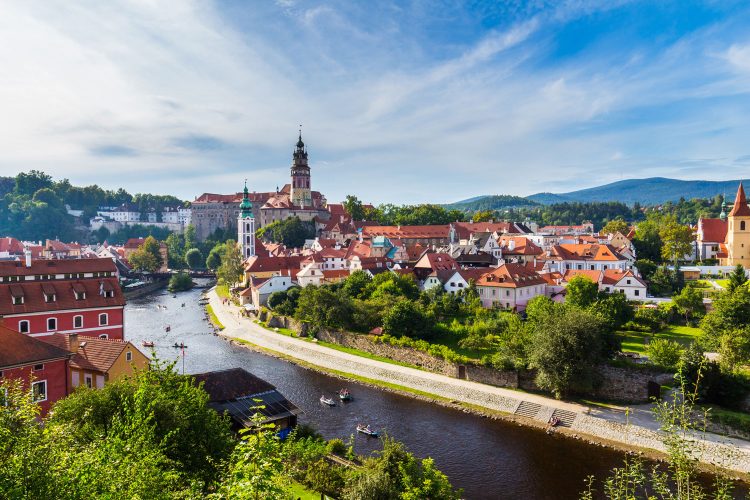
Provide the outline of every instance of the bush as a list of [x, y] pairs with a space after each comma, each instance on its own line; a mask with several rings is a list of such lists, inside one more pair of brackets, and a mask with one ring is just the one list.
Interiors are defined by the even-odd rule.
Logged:
[[185, 291], [190, 289], [194, 286], [191, 277], [186, 272], [180, 272], [171, 276], [168, 286], [168, 289], [170, 292]]
[[344, 457], [347, 453], [347, 447], [343, 440], [335, 438], [328, 441], [327, 448], [328, 453]]
[[414, 338], [431, 338], [433, 334], [434, 321], [424, 313], [420, 307], [415, 302], [408, 300], [401, 300], [395, 304], [395, 306], [388, 311], [383, 318], [383, 331], [389, 335], [400, 336], [406, 336]]
[[650, 361], [654, 364], [671, 370], [677, 367], [682, 355], [683, 349], [677, 342], [666, 339], [654, 339], [649, 344], [647, 348], [647, 353]]

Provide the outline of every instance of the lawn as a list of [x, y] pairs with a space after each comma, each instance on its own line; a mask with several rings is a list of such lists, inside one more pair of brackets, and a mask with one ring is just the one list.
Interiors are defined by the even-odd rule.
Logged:
[[729, 280], [727, 279], [718, 279], [714, 281], [723, 288], [726, 288], [729, 282]]
[[670, 325], [667, 328], [656, 334], [632, 331], [624, 331], [618, 332], [622, 340], [622, 352], [633, 352], [645, 355], [647, 342], [656, 338], [662, 338], [675, 341], [685, 346], [689, 345], [697, 337], [703, 332], [698, 328], [683, 326]]
[[289, 489], [289, 493], [296, 499], [307, 500], [320, 500], [321, 495], [308, 489], [301, 484], [294, 481], [291, 485]]
[[209, 316], [210, 322], [214, 325], [220, 330], [222, 330], [225, 328], [224, 326], [218, 319], [210, 304], [206, 304], [206, 310]]
[[229, 287], [226, 285], [217, 285], [216, 288], [216, 292], [219, 297], [224, 298], [231, 298], [231, 293], [230, 295]]
[[693, 282], [692, 282], [695, 287], [700, 288], [705, 288], [710, 289], [714, 287], [707, 281], [705, 280], [697, 280]]

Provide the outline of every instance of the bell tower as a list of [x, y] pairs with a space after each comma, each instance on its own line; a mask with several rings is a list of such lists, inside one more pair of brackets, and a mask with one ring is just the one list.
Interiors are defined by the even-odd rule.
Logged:
[[310, 168], [308, 165], [308, 154], [301, 136], [301, 128], [300, 128], [298, 141], [293, 156], [293, 160], [291, 168], [291, 188], [290, 197], [292, 204], [302, 207], [311, 207], [312, 203], [310, 184]]
[[240, 205], [240, 213], [238, 217], [238, 239], [243, 261], [250, 257], [255, 256], [255, 221], [252, 210], [252, 203], [249, 199], [249, 194], [246, 180], [243, 195], [243, 199]]
[[729, 213], [727, 219], [728, 222], [726, 239], [727, 257], [722, 265], [729, 265], [734, 266], [741, 263], [744, 267], [750, 267], [750, 208], [748, 205], [743, 185], [740, 182], [733, 208]]

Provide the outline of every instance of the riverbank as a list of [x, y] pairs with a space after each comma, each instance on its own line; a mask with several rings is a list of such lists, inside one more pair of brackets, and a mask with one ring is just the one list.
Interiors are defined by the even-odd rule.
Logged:
[[[251, 344], [267, 353], [274, 353], [302, 364], [344, 377], [351, 376], [357, 380], [377, 385], [386, 383], [386, 388], [400, 391], [412, 395], [417, 391], [419, 396], [443, 404], [454, 404], [463, 409], [537, 427], [544, 427], [552, 416], [558, 417], [564, 424], [555, 430], [561, 434], [616, 448], [625, 451], [640, 451], [657, 458], [666, 451], [655, 423], [642, 411], [629, 423], [620, 421], [631, 417], [622, 411], [588, 407], [580, 404], [559, 401], [541, 396], [457, 379], [407, 367], [382, 362], [331, 349], [297, 338], [285, 336], [268, 330], [243, 317], [236, 306], [224, 304], [214, 291], [209, 291], [209, 299], [215, 313], [225, 328], [221, 335]], [[711, 435], [695, 436], [701, 452], [701, 460], [704, 464], [717, 466], [747, 476], [750, 472], [750, 443]]]

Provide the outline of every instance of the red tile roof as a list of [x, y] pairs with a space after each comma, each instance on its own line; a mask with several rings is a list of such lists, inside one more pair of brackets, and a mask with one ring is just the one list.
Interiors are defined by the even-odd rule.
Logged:
[[615, 261], [626, 260], [611, 245], [591, 244], [559, 244], [552, 247], [550, 251], [550, 255], [545, 258], [551, 258], [554, 260], [570, 260], [603, 261]]
[[303, 257], [301, 256], [254, 256], [248, 258], [245, 265], [245, 272], [249, 273], [260, 272], [272, 272], [292, 269], [299, 270]]
[[748, 206], [744, 189], [742, 182], [740, 182], [733, 207], [728, 216], [750, 216], [750, 208]]
[[13, 255], [22, 255], [24, 252], [24, 247], [22, 243], [18, 240], [14, 238], [10, 237], [4, 237], [0, 239], [0, 252], [7, 252]]
[[716, 219], [699, 219], [699, 225], [702, 231], [702, 241], [720, 243], [726, 240], [727, 229], [728, 225], [726, 220]]
[[0, 369], [20, 366], [39, 363], [61, 359], [69, 358], [73, 355], [69, 351], [42, 341], [42, 340], [19, 333], [0, 324]]
[[624, 271], [617, 269], [609, 269], [604, 271], [603, 272], [602, 283], [610, 285], [614, 285], [624, 278], [628, 277], [633, 279], [643, 286], [647, 286], [645, 282], [640, 278], [634, 275], [634, 274], [631, 270]]
[[38, 275], [83, 273], [102, 272], [116, 272], [117, 268], [111, 258], [86, 258], [82, 259], [38, 259], [32, 260], [30, 267], [26, 267], [24, 261], [0, 261], [0, 277]]
[[424, 225], [420, 226], [363, 226], [363, 237], [370, 238], [377, 236], [384, 236], [390, 238], [413, 239], [421, 239], [448, 238], [449, 229], [449, 225]]
[[586, 277], [595, 283], [599, 284], [602, 277], [602, 271], [596, 270], [566, 270], [562, 277], [563, 281], [568, 282], [574, 278], [580, 276]]
[[[125, 349], [129, 347], [133, 350], [139, 350], [128, 341], [109, 339], [104, 339], [78, 336], [79, 347], [77, 352], [73, 354], [70, 364], [73, 368], [96, 371], [103, 373], [109, 372], [109, 370]], [[54, 334], [54, 335], [39, 337], [39, 339], [52, 345], [72, 352], [70, 335], [66, 334]]]
[[511, 288], [518, 288], [546, 284], [546, 281], [537, 273], [520, 264], [504, 264], [490, 272], [484, 274], [477, 282], [477, 286], [485, 286]]
[[[116, 278], [91, 278], [79, 280], [28, 281], [10, 284], [0, 282], [0, 315], [5, 315], [49, 311], [55, 311], [73, 309], [82, 309], [119, 306], [125, 306], [125, 300]], [[100, 284], [106, 284], [114, 293], [114, 297], [106, 297], [100, 294]], [[56, 296], [54, 301], [45, 302], [45, 291], [53, 290]], [[14, 305], [11, 297], [23, 295], [24, 304]], [[87, 298], [77, 300], [73, 290], [85, 292]]]
[[[509, 255], [541, 255], [543, 252], [542, 248], [537, 245], [532, 241], [522, 236], [501, 235], [498, 239], [498, 243], [502, 248], [502, 253]], [[514, 247], [511, 251], [511, 241]]]

